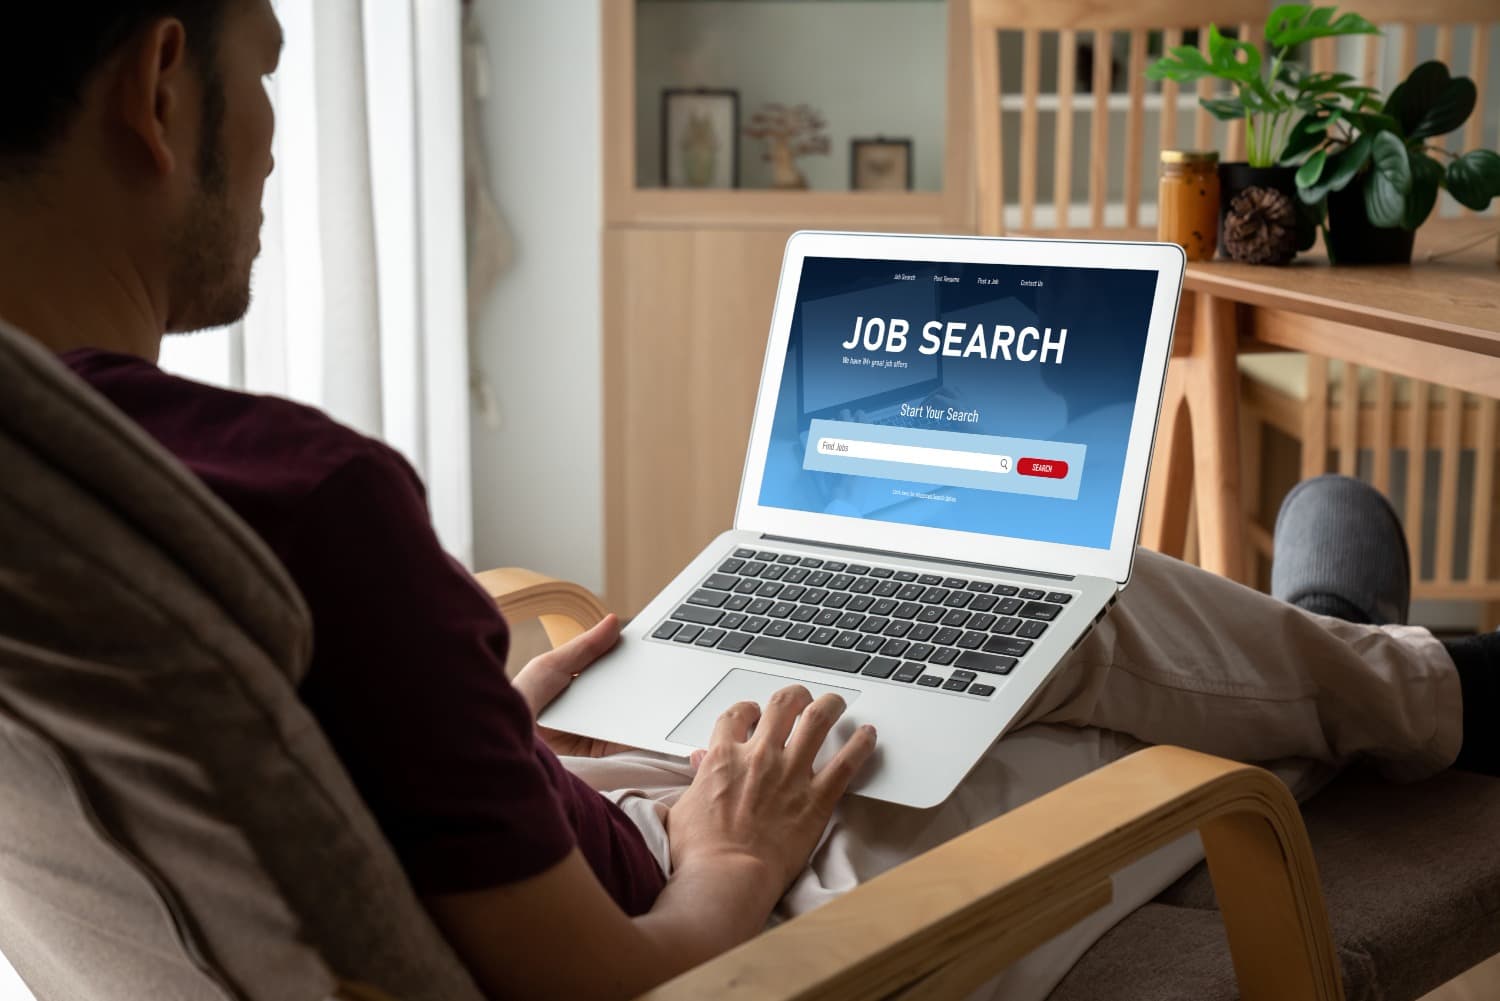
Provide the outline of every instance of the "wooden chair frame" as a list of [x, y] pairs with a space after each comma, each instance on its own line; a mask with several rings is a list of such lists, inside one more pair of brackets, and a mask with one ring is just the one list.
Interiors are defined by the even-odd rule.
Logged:
[[[650, 1001], [714, 999], [922, 999], [962, 997], [1035, 948], [1111, 902], [1111, 875], [1193, 830], [1201, 834], [1226, 928], [1233, 963], [1244, 1001], [1336, 1001], [1344, 995], [1313, 855], [1296, 803], [1285, 786], [1267, 771], [1179, 748], [1157, 746], [1113, 763], [953, 840], [645, 994]], [[524, 570], [503, 568], [477, 576], [511, 622], [538, 617], [555, 645], [577, 635], [605, 615], [603, 604], [584, 588]], [[367, 988], [346, 984], [336, 996], [344, 1001], [385, 1001]]]

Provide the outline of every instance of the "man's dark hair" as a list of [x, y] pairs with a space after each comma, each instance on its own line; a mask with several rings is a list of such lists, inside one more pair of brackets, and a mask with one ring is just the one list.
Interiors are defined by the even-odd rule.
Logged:
[[33, 166], [61, 136], [79, 110], [83, 92], [96, 71], [127, 41], [154, 19], [176, 17], [186, 27], [188, 55], [204, 78], [206, 89], [205, 124], [215, 126], [205, 143], [211, 145], [223, 115], [223, 93], [217, 70], [217, 41], [223, 14], [233, 0], [84, 0], [72, 4], [61, 0], [29, 0], [0, 15], [0, 177]]

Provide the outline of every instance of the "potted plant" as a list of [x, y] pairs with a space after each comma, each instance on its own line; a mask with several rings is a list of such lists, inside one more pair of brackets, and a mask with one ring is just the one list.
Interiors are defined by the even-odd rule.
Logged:
[[[1148, 79], [1192, 83], [1204, 78], [1223, 80], [1235, 91], [1232, 97], [1199, 98], [1202, 106], [1219, 120], [1246, 122], [1247, 162], [1220, 164], [1221, 205], [1228, 205], [1237, 194], [1252, 185], [1276, 189], [1295, 201], [1297, 194], [1295, 169], [1283, 165], [1283, 154], [1298, 122], [1322, 108], [1344, 106], [1369, 97], [1373, 89], [1355, 85], [1353, 76], [1345, 73], [1307, 72], [1289, 59], [1297, 47], [1318, 39], [1361, 34], [1379, 34], [1378, 27], [1354, 12], [1337, 15], [1336, 8], [1287, 3], [1274, 9], [1268, 17], [1264, 32], [1269, 60], [1263, 58], [1260, 46], [1223, 35], [1215, 25], [1209, 25], [1207, 53], [1188, 45], [1175, 47], [1146, 69]], [[1298, 250], [1310, 247], [1316, 238], [1316, 219], [1307, 212], [1298, 225]]]
[[1478, 96], [1475, 84], [1468, 77], [1453, 77], [1443, 62], [1431, 61], [1419, 65], [1392, 91], [1383, 106], [1372, 98], [1357, 99], [1352, 107], [1320, 107], [1300, 121], [1283, 155], [1287, 162], [1301, 161], [1296, 178], [1300, 198], [1326, 220], [1323, 237], [1332, 261], [1339, 263], [1409, 262], [1416, 229], [1430, 216], [1441, 188], [1466, 207], [1481, 211], [1500, 195], [1500, 154], [1482, 148], [1458, 155], [1428, 141], [1460, 128], [1472, 113]]

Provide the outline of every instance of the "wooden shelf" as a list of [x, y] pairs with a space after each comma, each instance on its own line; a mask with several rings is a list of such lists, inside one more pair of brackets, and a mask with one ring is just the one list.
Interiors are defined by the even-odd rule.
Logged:
[[609, 205], [607, 225], [639, 226], [767, 228], [812, 227], [845, 228], [875, 224], [931, 229], [944, 223], [946, 200], [940, 192], [787, 191], [766, 189], [702, 190], [642, 188], [624, 191], [624, 197]]

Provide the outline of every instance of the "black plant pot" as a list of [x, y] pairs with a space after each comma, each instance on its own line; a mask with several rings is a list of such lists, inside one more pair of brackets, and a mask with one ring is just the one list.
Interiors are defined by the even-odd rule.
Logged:
[[1327, 247], [1331, 261], [1340, 265], [1410, 263], [1416, 231], [1398, 227], [1390, 228], [1375, 227], [1369, 220], [1365, 207], [1363, 193], [1364, 180], [1362, 176], [1342, 190], [1328, 194]]
[[1221, 163], [1219, 169], [1221, 199], [1219, 219], [1221, 234], [1224, 229], [1224, 221], [1233, 198], [1248, 188], [1254, 186], [1276, 190], [1286, 195], [1296, 207], [1298, 215], [1297, 236], [1297, 248], [1299, 252], [1311, 248], [1316, 241], [1317, 227], [1316, 219], [1298, 197], [1296, 182], [1296, 168], [1283, 166], [1253, 167], [1245, 161]]

